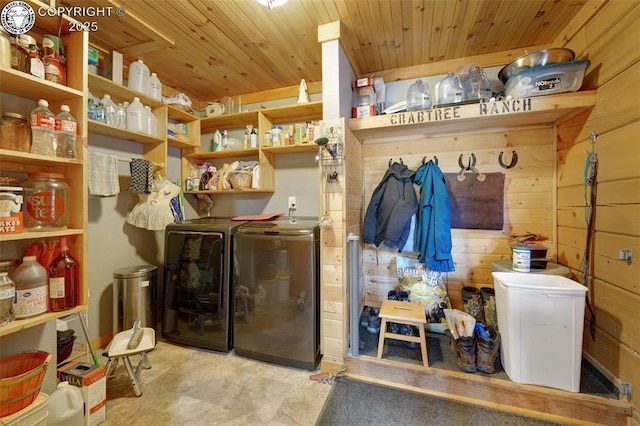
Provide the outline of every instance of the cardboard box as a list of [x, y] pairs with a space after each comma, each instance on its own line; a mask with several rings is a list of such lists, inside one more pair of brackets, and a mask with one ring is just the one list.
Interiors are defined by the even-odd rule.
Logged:
[[105, 55], [103, 67], [103, 76], [119, 84], [123, 84], [123, 55], [116, 51], [112, 51], [110, 55]]
[[58, 368], [58, 379], [61, 381], [67, 381], [72, 385], [80, 388], [85, 404], [85, 426], [95, 426], [106, 420], [106, 370], [104, 367], [80, 362], [72, 362]]

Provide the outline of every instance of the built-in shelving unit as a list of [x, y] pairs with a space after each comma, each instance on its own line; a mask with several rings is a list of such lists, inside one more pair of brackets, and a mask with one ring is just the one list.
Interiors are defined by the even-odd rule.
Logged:
[[184, 182], [189, 175], [189, 171], [193, 165], [207, 161], [224, 160], [258, 160], [260, 171], [260, 189], [197, 191], [185, 191], [189, 193], [236, 194], [241, 193], [272, 193], [275, 186], [274, 179], [275, 159], [274, 155], [309, 152], [317, 152], [317, 146], [312, 142], [303, 144], [267, 147], [263, 145], [263, 134], [274, 126], [321, 119], [323, 109], [322, 102], [304, 103], [222, 115], [200, 119], [200, 131], [203, 135], [218, 130], [243, 129], [248, 125], [256, 126], [259, 140], [259, 148], [212, 151], [201, 150], [200, 145], [183, 153], [182, 177]]
[[348, 126], [359, 139], [369, 142], [401, 137], [415, 137], [467, 132], [477, 132], [485, 130], [534, 125], [543, 125], [552, 126], [584, 110], [594, 106], [596, 98], [594, 90], [511, 100], [451, 106], [424, 111], [401, 112], [387, 115], [349, 119]]
[[87, 120], [89, 133], [102, 135], [114, 138], [143, 144], [143, 155], [145, 159], [159, 165], [167, 166], [167, 122], [168, 116], [167, 105], [140, 92], [136, 91], [98, 75], [89, 73], [88, 86], [93, 96], [101, 98], [107, 93], [115, 103], [126, 102], [132, 103], [134, 97], [138, 97], [142, 104], [150, 107], [156, 119], [157, 125], [155, 136], [129, 130], [93, 120]]
[[186, 148], [196, 148], [200, 147], [201, 139], [200, 118], [187, 112], [182, 110], [177, 107], [172, 105], [167, 105], [168, 119], [174, 122], [186, 124], [187, 133], [186, 137], [182, 138], [167, 137], [168, 145], [183, 149]]
[[[68, 30], [69, 17], [38, 16], [35, 27], [28, 34], [41, 38], [43, 34], [57, 34], [59, 30], [67, 53], [67, 86], [31, 76], [13, 69], [0, 67], [0, 92], [20, 98], [16, 106], [11, 99], [5, 100], [3, 106], [4, 111], [11, 111], [15, 107], [30, 103], [35, 107], [39, 99], [46, 99], [49, 103], [49, 107], [56, 115], [60, 110], [60, 105], [68, 105], [78, 124], [77, 155], [77, 159], [55, 158], [23, 152], [8, 150], [0, 150], [0, 169], [5, 172], [21, 173], [40, 172], [63, 173], [65, 182], [69, 185], [67, 207], [69, 214], [69, 224], [67, 229], [41, 232], [28, 232], [0, 235], [0, 242], [4, 245], [13, 245], [19, 248], [30, 241], [42, 241], [56, 240], [63, 236], [70, 237], [70, 252], [79, 264], [80, 285], [79, 304], [74, 308], [60, 312], [49, 312], [29, 318], [16, 320], [0, 328], [0, 337], [11, 335], [62, 317], [81, 312], [87, 309], [88, 301], [88, 271], [87, 238], [86, 234], [88, 217], [86, 152], [87, 152], [86, 88], [88, 34], [84, 32], [74, 32]], [[38, 342], [29, 341], [24, 343], [24, 350], [32, 350], [38, 346]], [[37, 1], [26, 0], [35, 10], [45, 4]], [[4, 356], [0, 342], [0, 356]]]

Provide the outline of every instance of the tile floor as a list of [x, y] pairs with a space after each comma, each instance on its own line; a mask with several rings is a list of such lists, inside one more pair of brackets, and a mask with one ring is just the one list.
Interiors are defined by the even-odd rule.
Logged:
[[155, 349], [147, 355], [153, 368], [140, 372], [143, 394], [137, 398], [121, 362], [116, 370], [117, 377], [107, 380], [107, 421], [102, 425], [194, 425], [313, 425], [319, 416], [332, 386], [309, 380], [310, 371], [279, 366], [237, 356], [233, 352], [221, 353], [185, 347], [159, 340]]

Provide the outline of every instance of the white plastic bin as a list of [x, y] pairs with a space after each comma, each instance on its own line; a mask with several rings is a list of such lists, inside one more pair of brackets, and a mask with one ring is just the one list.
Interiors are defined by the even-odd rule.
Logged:
[[585, 297], [586, 287], [565, 277], [552, 275], [509, 272], [493, 272], [499, 329], [501, 334], [501, 351], [502, 363], [507, 374], [511, 380], [518, 383], [540, 385], [579, 393], [580, 385]]

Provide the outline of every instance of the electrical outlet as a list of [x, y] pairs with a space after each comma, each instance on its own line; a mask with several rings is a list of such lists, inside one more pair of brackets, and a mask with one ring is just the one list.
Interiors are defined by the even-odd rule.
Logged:
[[296, 197], [294, 196], [289, 196], [288, 199], [288, 207], [289, 209], [293, 209], [297, 208]]
[[632, 261], [633, 254], [632, 249], [620, 249], [619, 252], [619, 260], [625, 261], [626, 262], [631, 263]]

